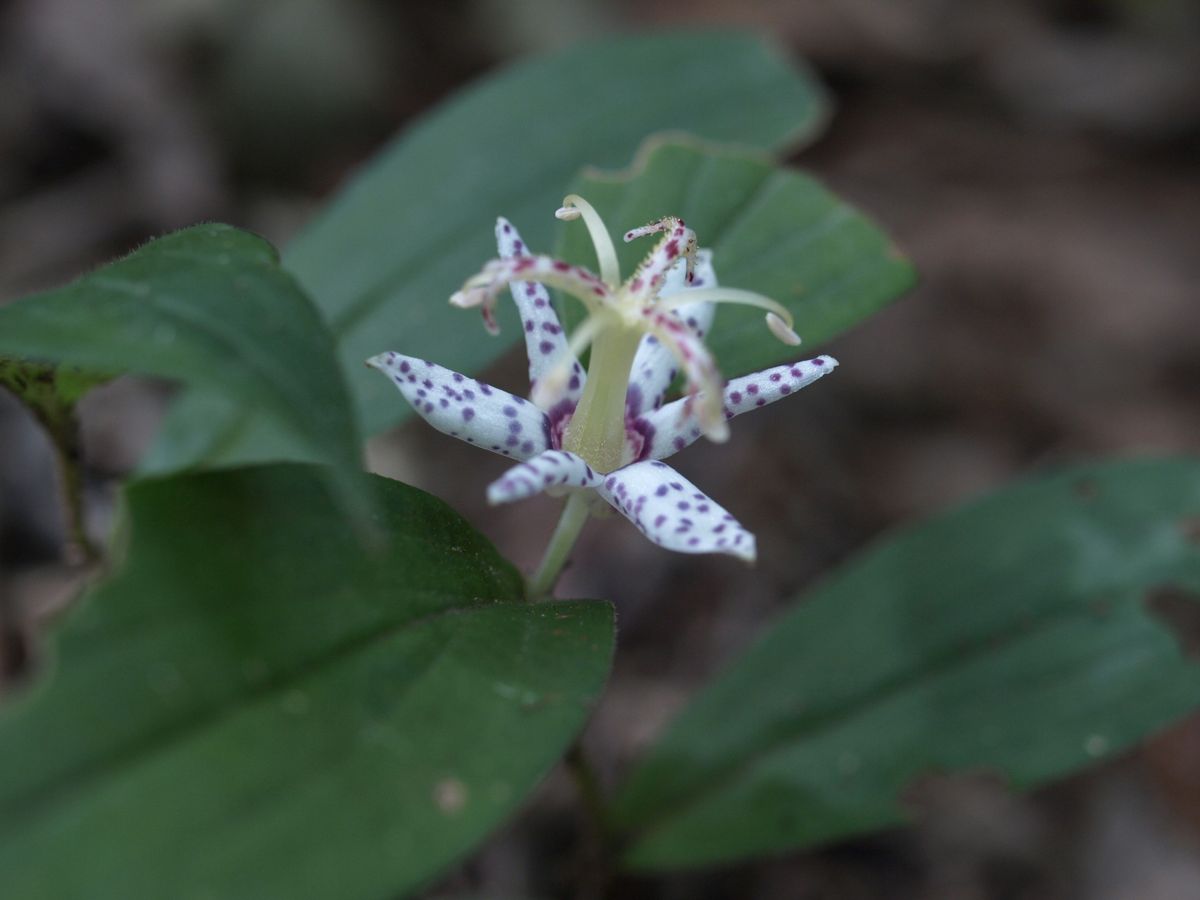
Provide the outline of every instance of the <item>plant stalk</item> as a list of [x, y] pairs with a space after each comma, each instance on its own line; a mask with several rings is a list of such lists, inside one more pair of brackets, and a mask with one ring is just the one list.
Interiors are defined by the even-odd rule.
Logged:
[[533, 602], [550, 599], [553, 588], [567, 561], [577, 539], [589, 515], [587, 498], [580, 492], [572, 492], [568, 498], [557, 525], [537, 570], [528, 583], [527, 596]]

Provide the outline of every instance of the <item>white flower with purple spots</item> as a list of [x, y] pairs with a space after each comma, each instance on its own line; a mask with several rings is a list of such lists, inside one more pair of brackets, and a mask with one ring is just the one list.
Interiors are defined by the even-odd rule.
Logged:
[[[601, 276], [549, 257], [530, 255], [512, 224], [500, 218], [495, 229], [500, 254], [450, 299], [458, 306], [481, 306], [489, 329], [494, 330], [493, 308], [498, 289], [509, 284], [523, 324], [529, 363], [531, 401], [429, 362], [394, 352], [379, 354], [367, 362], [390, 378], [413, 408], [437, 430], [521, 462], [488, 486], [488, 500], [495, 505], [543, 493], [572, 495], [555, 539], [563, 536], [568, 550], [598, 496], [631, 520], [651, 541], [667, 549], [687, 553], [724, 553], [753, 561], [756, 541], [730, 514], [661, 460], [705, 436], [722, 441], [728, 434], [726, 420], [806, 387], [838, 365], [826, 355], [723, 382], [703, 342], [717, 302], [749, 304], [767, 309], [770, 329], [788, 343], [797, 343], [788, 310], [764, 296], [718, 287], [709, 251], [697, 249], [695, 234], [679, 219], [666, 219], [627, 233], [626, 238], [661, 232], [663, 237], [627, 282], [619, 285], [615, 250], [594, 209], [573, 195], [557, 215], [565, 219], [584, 217], [596, 245]], [[550, 284], [583, 301], [590, 315], [568, 341], [544, 285]], [[664, 404], [669, 386], [680, 370], [687, 379], [684, 397]], [[576, 357], [589, 343], [592, 347], [590, 371], [586, 373]]]

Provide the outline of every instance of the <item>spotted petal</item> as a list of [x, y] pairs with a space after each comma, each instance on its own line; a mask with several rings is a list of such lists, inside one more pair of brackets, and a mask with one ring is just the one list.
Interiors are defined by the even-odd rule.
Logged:
[[[807, 386], [835, 369], [839, 362], [830, 356], [820, 356], [813, 359], [776, 367], [732, 380], [726, 385], [723, 396], [725, 418], [729, 419], [748, 411], [771, 403]], [[638, 419], [637, 430], [644, 435], [649, 435], [649, 448], [642, 454], [652, 459], [664, 458], [692, 444], [701, 434], [698, 422], [688, 409], [686, 399], [680, 399], [643, 415]]]
[[602, 476], [596, 474], [582, 458], [570, 452], [559, 450], [548, 450], [510, 469], [488, 487], [487, 496], [489, 503], [494, 505], [522, 499], [544, 491], [559, 488], [585, 488], [594, 487], [600, 483]]
[[[671, 383], [677, 372], [674, 356], [654, 335], [646, 335], [641, 341], [630, 373], [630, 385], [627, 397], [627, 414], [633, 417], [660, 406]], [[668, 273], [660, 295], [665, 298], [697, 288], [718, 286], [712, 263], [712, 252], [706, 248], [697, 252], [697, 260], [691, 284], [686, 283], [686, 260], [680, 260]], [[698, 302], [677, 308], [674, 312], [697, 337], [702, 339], [711, 326], [715, 311], [715, 304], [710, 302]]]
[[672, 468], [656, 460], [647, 460], [624, 467], [606, 475], [596, 491], [632, 522], [653, 542], [669, 550], [685, 553], [725, 553], [750, 561], [756, 557], [756, 539], [730, 515]]
[[549, 449], [549, 420], [536, 406], [526, 400], [430, 362], [388, 351], [371, 358], [367, 364], [387, 375], [422, 418], [439, 431], [508, 457], [525, 460]]
[[[512, 282], [510, 287], [523, 327], [529, 364], [529, 375], [531, 391], [551, 366], [566, 365], [570, 367], [570, 377], [561, 381], [561, 388], [542, 399], [546, 409], [556, 406], [565, 399], [577, 403], [582, 393], [586, 376], [580, 363], [568, 349], [568, 342], [547, 290], [540, 282]], [[529, 255], [526, 245], [513, 225], [507, 219], [499, 218], [496, 225], [496, 236], [499, 255], [503, 259]]]

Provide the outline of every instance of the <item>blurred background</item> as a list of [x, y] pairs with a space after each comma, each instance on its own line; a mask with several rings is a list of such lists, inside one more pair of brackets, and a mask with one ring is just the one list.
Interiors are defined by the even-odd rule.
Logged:
[[[611, 784], [693, 691], [821, 574], [889, 528], [938, 512], [1029, 471], [1099, 457], [1197, 452], [1200, 434], [1200, 4], [1186, 0], [796, 0], [525, 0], [458, 0], [402, 4], [371, 0], [0, 0], [0, 302], [61, 283], [159, 233], [201, 220], [225, 220], [284, 244], [323, 200], [397, 129], [474, 77], [515, 58], [605, 32], [736, 23], [769, 34], [814, 65], [838, 105], [828, 134], [793, 159], [878, 220], [917, 263], [923, 283], [909, 296], [827, 350], [843, 361], [838, 373], [797, 398], [739, 420], [729, 447], [693, 446], [678, 467], [759, 535], [759, 566], [661, 553], [620, 520], [591, 525], [563, 584], [567, 595], [615, 598], [621, 622], [615, 677], [584, 739]], [[907, 798], [914, 824], [878, 836], [713, 873], [623, 881], [619, 895], [634, 898], [866, 898], [1184, 900], [1200, 899], [1200, 716], [1123, 757], [1050, 789], [1019, 797], [985, 774], [928, 781]], [[5, 394], [0, 400], [0, 680], [11, 685], [37, 667], [40, 625], [62, 605], [73, 574], [62, 563], [63, 529], [50, 450], [29, 417]], [[516, 819], [432, 893], [559, 897], [573, 874], [579, 824], [571, 784], [556, 772]], [[551, 501], [534, 501], [541, 529], [515, 529], [517, 510], [488, 510], [482, 488], [503, 466], [416, 424], [372, 442], [371, 467], [443, 496], [525, 568], [535, 563], [557, 513]], [[170, 386], [124, 378], [92, 394], [82, 406], [92, 530], [105, 532], [119, 479], [137, 464], [171, 395]], [[524, 361], [514, 354], [486, 377], [515, 391], [524, 385]]]

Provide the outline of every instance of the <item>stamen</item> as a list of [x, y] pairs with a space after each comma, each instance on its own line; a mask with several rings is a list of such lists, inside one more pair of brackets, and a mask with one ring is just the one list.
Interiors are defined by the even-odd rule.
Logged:
[[801, 343], [801, 337], [793, 330], [794, 320], [790, 311], [780, 303], [757, 293], [732, 288], [716, 287], [682, 291], [667, 298], [661, 298], [657, 301], [656, 309], [670, 309], [696, 302], [728, 303], [751, 306], [767, 310], [766, 323], [771, 332], [782, 342], [793, 346]]
[[598, 263], [600, 277], [611, 288], [616, 288], [620, 282], [619, 265], [615, 248], [603, 221], [593, 206], [577, 194], [571, 194], [564, 198], [562, 207], [555, 212], [556, 217], [563, 221], [573, 221], [582, 217], [592, 239]]
[[729, 431], [723, 412], [722, 399], [723, 381], [710, 353], [701, 340], [694, 335], [675, 314], [658, 309], [647, 308], [643, 313], [647, 319], [648, 330], [671, 352], [683, 371], [687, 390], [686, 412], [694, 415], [701, 430], [713, 442], [722, 442], [728, 439]]
[[465, 290], [461, 290], [451, 295], [448, 302], [453, 306], [466, 309], [480, 306], [485, 328], [492, 336], [498, 335], [500, 331], [494, 310], [496, 299], [495, 294], [482, 287], [470, 287]]
[[481, 271], [467, 280], [460, 289], [450, 297], [450, 304], [462, 308], [482, 306], [486, 325], [492, 331], [495, 324], [494, 309], [500, 289], [514, 282], [534, 282], [559, 289], [583, 303], [590, 313], [611, 302], [613, 292], [600, 277], [583, 268], [543, 255], [521, 255], [488, 261]]

